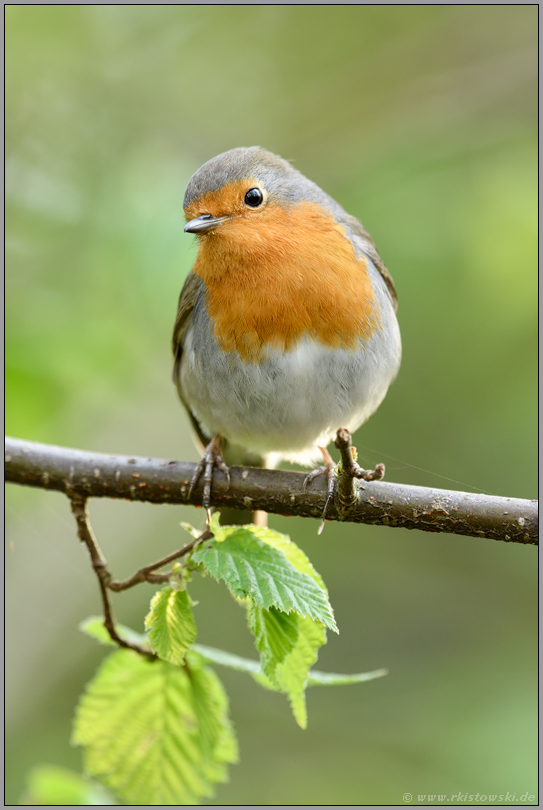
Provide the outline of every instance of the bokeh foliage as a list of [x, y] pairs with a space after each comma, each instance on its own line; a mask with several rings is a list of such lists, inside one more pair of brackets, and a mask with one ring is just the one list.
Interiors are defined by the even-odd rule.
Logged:
[[[403, 369], [380, 410], [355, 437], [365, 464], [386, 461], [388, 479], [525, 497], [536, 496], [536, 79], [537, 7], [528, 5], [256, 6], [12, 5], [6, 8], [7, 197], [6, 308], [7, 432], [20, 437], [108, 452], [195, 458], [186, 421], [170, 381], [169, 343], [179, 290], [195, 254], [193, 239], [183, 235], [182, 200], [185, 183], [204, 160], [234, 146], [258, 144], [289, 158], [368, 227], [397, 284], [404, 349]], [[535, 550], [485, 541], [379, 528], [329, 525], [320, 539], [312, 522], [271, 518], [303, 547], [327, 582], [341, 634], [328, 642], [318, 668], [348, 672], [387, 666], [392, 674], [369, 685], [311, 693], [309, 730], [299, 732], [279, 698], [233, 675], [224, 677], [240, 738], [241, 762], [215, 800], [221, 804], [397, 804], [403, 794], [535, 792]], [[8, 489], [8, 804], [22, 793], [25, 771], [39, 762], [78, 768], [79, 754], [68, 747], [71, 714], [79, 691], [101, 658], [77, 630], [78, 621], [98, 609], [98, 593], [61, 495]], [[115, 573], [121, 576], [180, 545], [179, 520], [194, 519], [194, 510], [132, 504], [91, 503], [93, 523]], [[250, 640], [237, 610], [211, 581], [202, 584], [197, 616], [200, 641], [250, 656]], [[140, 627], [152, 591], [144, 585], [141, 593], [125, 594], [115, 602], [121, 620]]]

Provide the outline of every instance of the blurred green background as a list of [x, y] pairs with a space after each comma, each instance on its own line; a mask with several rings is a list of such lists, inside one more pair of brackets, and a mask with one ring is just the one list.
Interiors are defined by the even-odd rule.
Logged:
[[[195, 256], [195, 239], [183, 234], [182, 198], [188, 178], [204, 161], [229, 148], [258, 144], [285, 157], [365, 223], [397, 284], [404, 354], [400, 375], [377, 414], [354, 437], [365, 465], [386, 462], [388, 480], [530, 498], [536, 497], [536, 79], [537, 5], [200, 6], [196, 5], [13, 5], [7, 7], [7, 433], [24, 438], [104, 452], [197, 459], [185, 417], [171, 382], [170, 339], [180, 288]], [[241, 745], [241, 762], [217, 793], [215, 804], [402, 804], [402, 795], [472, 793], [536, 794], [536, 550], [532, 547], [377, 527], [329, 524], [318, 538], [316, 522], [272, 517], [271, 525], [290, 534], [306, 551], [328, 586], [341, 633], [322, 650], [318, 668], [343, 672], [389, 667], [388, 677], [367, 684], [309, 691], [309, 730], [297, 729], [284, 697], [264, 691], [243, 674], [222, 671]], [[66, 498], [58, 494], [7, 487], [7, 804], [18, 802], [29, 767], [44, 762], [80, 769], [80, 752], [68, 746], [73, 706], [105, 653], [77, 630], [78, 621], [101, 610], [96, 582], [75, 533]], [[93, 525], [115, 576], [123, 577], [183, 543], [179, 522], [203, 520], [195, 509], [92, 501]], [[207, 580], [193, 583], [200, 642], [254, 656], [243, 614], [222, 586]], [[114, 599], [119, 620], [140, 629], [153, 589], [144, 586]]]

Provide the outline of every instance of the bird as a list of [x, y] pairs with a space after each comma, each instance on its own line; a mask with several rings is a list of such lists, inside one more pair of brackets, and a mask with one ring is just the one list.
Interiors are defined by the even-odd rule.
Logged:
[[325, 463], [307, 478], [326, 472], [332, 493], [334, 464], [326, 448], [341, 426], [353, 432], [375, 412], [398, 373], [402, 352], [394, 282], [365, 227], [317, 185], [282, 158], [258, 146], [234, 148], [209, 160], [190, 178], [184, 196], [185, 232], [197, 235], [197, 257], [181, 291], [173, 335], [174, 381], [204, 454], [190, 485], [191, 490], [203, 474], [204, 488], [203, 505], [210, 520], [210, 486], [216, 466], [228, 477], [230, 465], [275, 467], [282, 459], [309, 467], [322, 455]]

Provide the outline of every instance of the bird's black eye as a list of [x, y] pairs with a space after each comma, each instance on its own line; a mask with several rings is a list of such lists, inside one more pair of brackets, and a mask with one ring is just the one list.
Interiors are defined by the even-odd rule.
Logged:
[[262, 192], [259, 188], [255, 187], [248, 190], [245, 195], [244, 200], [245, 204], [251, 207], [255, 208], [260, 206], [264, 200], [264, 196]]

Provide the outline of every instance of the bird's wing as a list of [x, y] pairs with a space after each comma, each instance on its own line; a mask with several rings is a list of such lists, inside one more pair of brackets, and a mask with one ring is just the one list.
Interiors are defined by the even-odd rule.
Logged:
[[375, 244], [373, 240], [362, 224], [356, 219], [348, 214], [348, 224], [350, 228], [356, 235], [361, 237], [365, 241], [364, 249], [375, 265], [382, 277], [390, 294], [395, 312], [398, 308], [398, 301], [395, 286], [392, 278], [386, 266], [377, 251]]
[[204, 448], [208, 444], [210, 436], [206, 436], [183, 395], [180, 382], [180, 367], [183, 351], [184, 337], [188, 328], [197, 297], [203, 282], [195, 273], [191, 272], [187, 277], [180, 294], [172, 341], [172, 346], [174, 357], [173, 379], [178, 391], [180, 398], [188, 413], [197, 436]]
[[174, 365], [173, 374], [174, 382], [177, 383], [180, 363], [183, 351], [183, 343], [185, 334], [187, 330], [197, 297], [203, 281], [194, 273], [190, 272], [186, 279], [180, 294], [177, 314], [175, 322], [172, 340], [172, 347], [175, 360]]
[[383, 279], [390, 294], [395, 313], [398, 309], [398, 301], [394, 282], [386, 266], [372, 243], [367, 250], [368, 254], [377, 268]]

